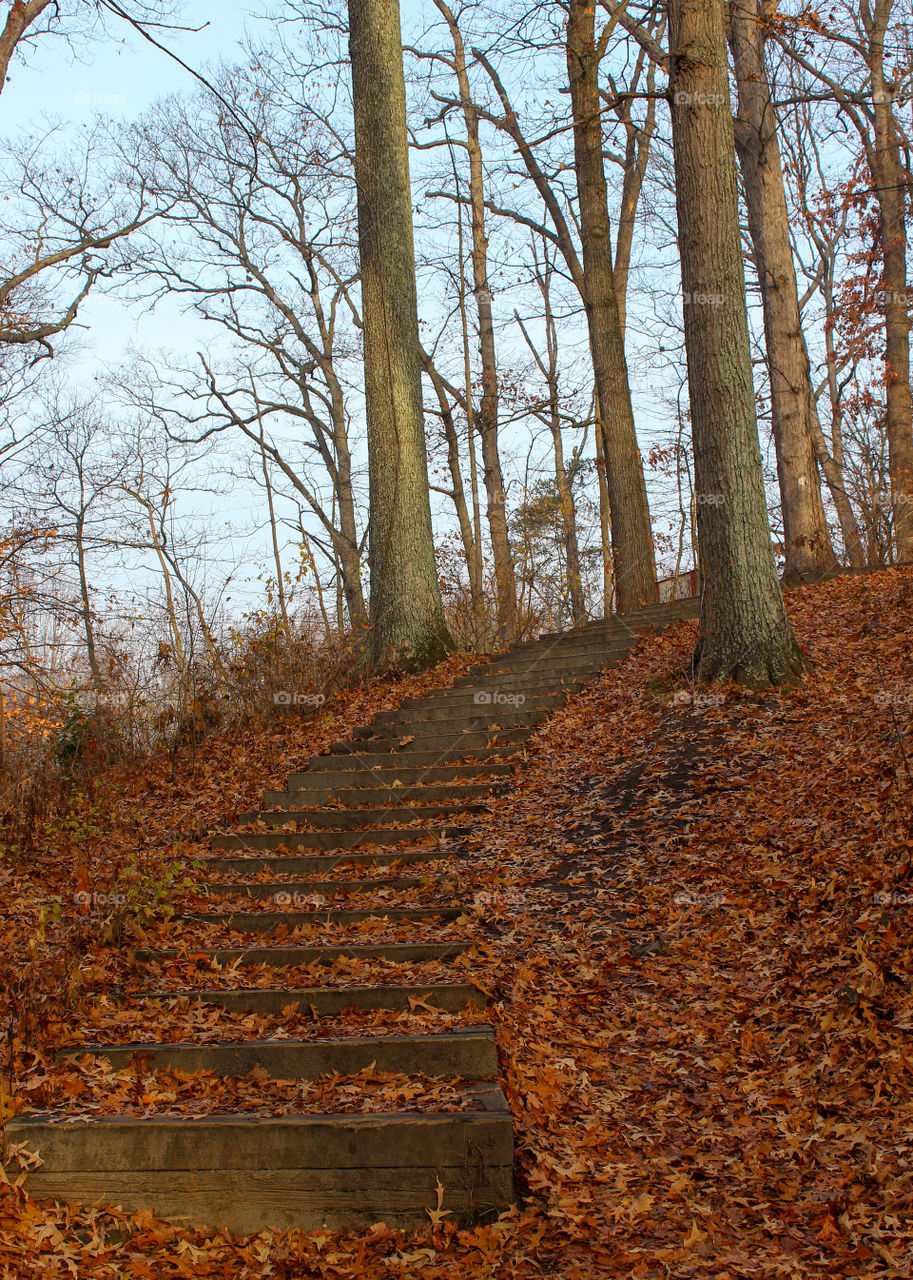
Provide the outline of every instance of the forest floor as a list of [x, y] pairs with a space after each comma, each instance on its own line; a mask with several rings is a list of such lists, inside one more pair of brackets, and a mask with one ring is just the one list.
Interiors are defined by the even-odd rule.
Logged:
[[[265, 1234], [245, 1239], [175, 1227], [145, 1214], [87, 1211], [29, 1200], [17, 1186], [0, 1186], [0, 1276], [158, 1277], [422, 1277], [458, 1280], [617, 1277], [907, 1277], [913, 1267], [913, 570], [892, 570], [790, 591], [787, 605], [810, 668], [796, 688], [759, 693], [688, 685], [685, 675], [696, 627], [690, 622], [641, 643], [626, 662], [576, 696], [534, 737], [508, 794], [493, 799], [469, 840], [483, 938], [471, 960], [471, 976], [489, 991], [518, 1148], [519, 1203], [496, 1222], [463, 1230], [445, 1219], [405, 1235], [380, 1224], [368, 1231]], [[122, 980], [130, 949], [156, 921], [132, 915], [93, 931], [94, 912], [72, 906], [76, 896], [156, 881], [167, 898], [170, 862], [193, 852], [210, 830], [352, 725], [403, 696], [451, 682], [463, 663], [456, 659], [427, 677], [345, 695], [309, 722], [278, 718], [260, 733], [212, 739], [178, 767], [111, 771], [30, 861], [5, 851], [0, 866], [3, 1015], [13, 1049], [0, 1098], [0, 1119], [68, 1092], [49, 1050], [92, 1022], [100, 989]], [[86, 1081], [73, 1069], [71, 1095], [85, 1096]], [[114, 871], [119, 853], [133, 855], [129, 870]]]

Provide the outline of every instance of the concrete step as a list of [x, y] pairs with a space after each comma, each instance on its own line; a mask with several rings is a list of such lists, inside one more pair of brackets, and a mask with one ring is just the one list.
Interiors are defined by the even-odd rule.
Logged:
[[203, 947], [189, 951], [170, 949], [139, 949], [134, 953], [138, 963], [164, 965], [199, 958], [222, 967], [235, 964], [242, 968], [266, 965], [275, 968], [292, 968], [311, 964], [332, 965], [342, 958], [384, 959], [399, 963], [444, 962], [466, 952], [474, 944], [469, 940], [456, 940], [452, 942], [384, 943], [357, 943], [321, 946], [264, 946], [215, 948]]
[[283, 926], [293, 929], [305, 926], [326, 923], [355, 923], [369, 919], [410, 920], [418, 922], [430, 920], [454, 921], [467, 912], [467, 907], [450, 905], [414, 907], [401, 907], [379, 904], [368, 908], [357, 909], [343, 908], [314, 908], [307, 910], [292, 910], [236, 912], [186, 913], [176, 914], [173, 919], [189, 923], [223, 924], [227, 929], [245, 933], [259, 932], [270, 933]]
[[[338, 788], [333, 794], [333, 799], [343, 806], [378, 805], [393, 804], [411, 801], [452, 802], [455, 812], [462, 812], [481, 798], [504, 791], [506, 783], [492, 780], [488, 782], [405, 786], [395, 784], [355, 787], [350, 785]], [[291, 810], [300, 809], [308, 810], [315, 801], [313, 792], [299, 790], [295, 791], [271, 791], [264, 794], [264, 805]]]
[[443, 1185], [443, 1202], [457, 1220], [505, 1210], [513, 1200], [513, 1141], [511, 1115], [498, 1086], [482, 1085], [467, 1089], [477, 1110], [458, 1112], [296, 1114], [274, 1117], [237, 1114], [192, 1117], [168, 1115], [146, 1118], [124, 1115], [57, 1123], [62, 1117], [43, 1112], [14, 1118], [5, 1129], [9, 1144], [23, 1143], [39, 1155], [41, 1165], [27, 1176], [28, 1194], [87, 1205], [115, 1203], [129, 1213], [145, 1210], [165, 1218], [243, 1234], [272, 1230], [366, 1226], [382, 1220], [394, 1226], [427, 1225], [427, 1211], [438, 1204], [437, 1184]]
[[393, 827], [370, 830], [289, 832], [260, 832], [238, 833], [214, 836], [210, 842], [214, 849], [246, 849], [252, 851], [273, 849], [284, 846], [290, 849], [343, 849], [366, 845], [386, 846], [452, 838], [468, 834], [470, 828], [463, 826]]
[[147, 1070], [179, 1070], [189, 1073], [208, 1071], [227, 1077], [243, 1077], [256, 1068], [266, 1071], [271, 1079], [312, 1080], [333, 1072], [343, 1075], [354, 1074], [374, 1064], [379, 1072], [415, 1073], [478, 1080], [498, 1074], [498, 1059], [494, 1032], [489, 1028], [471, 1028], [423, 1035], [378, 1035], [308, 1040], [273, 1039], [209, 1044], [183, 1043], [130, 1043], [113, 1046], [93, 1043], [65, 1047], [56, 1054], [59, 1062], [88, 1056], [107, 1061], [116, 1072], [126, 1070], [133, 1062]]
[[219, 857], [209, 856], [197, 859], [203, 866], [217, 872], [258, 874], [265, 871], [296, 875], [318, 874], [355, 866], [383, 866], [399, 863], [406, 865], [428, 863], [453, 857], [456, 851], [444, 845], [430, 844], [413, 849], [384, 852], [343, 853], [339, 855], [273, 855], [238, 857]]
[[333, 897], [338, 896], [349, 897], [372, 892], [387, 890], [409, 890], [423, 887], [431, 883], [444, 887], [439, 878], [431, 876], [395, 876], [384, 878], [369, 878], [355, 881], [337, 880], [308, 880], [261, 882], [211, 883], [197, 890], [209, 897], [246, 897], [263, 901], [278, 899], [279, 903], [289, 905], [297, 900], [317, 896]]
[[423, 820], [441, 819], [467, 812], [480, 811], [484, 806], [474, 799], [462, 804], [442, 802], [434, 804], [373, 807], [367, 804], [362, 807], [317, 807], [295, 811], [288, 809], [254, 811], [238, 814], [238, 821], [243, 824], [260, 822], [275, 827], [297, 822], [309, 828], [333, 830], [359, 830], [385, 824], [397, 824]]
[[287, 1008], [297, 1008], [316, 1017], [331, 1017], [350, 1011], [406, 1011], [418, 1007], [456, 1013], [468, 1008], [482, 1011], [489, 1002], [484, 993], [470, 983], [451, 983], [441, 982], [422, 985], [399, 984], [298, 988], [189, 989], [170, 991], [151, 991], [143, 993], [144, 998], [164, 1002], [175, 1000], [197, 1002], [220, 1007], [229, 1012], [267, 1016], [281, 1016]]

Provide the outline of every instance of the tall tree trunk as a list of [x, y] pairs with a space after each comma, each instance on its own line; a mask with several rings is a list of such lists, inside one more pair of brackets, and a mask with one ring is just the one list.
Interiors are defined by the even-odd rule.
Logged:
[[879, 210], [882, 245], [885, 333], [886, 429], [888, 442], [895, 545], [898, 560], [913, 561], [913, 406], [910, 383], [910, 311], [907, 275], [906, 230], [907, 179], [901, 157], [899, 131], [894, 115], [891, 86], [885, 78], [884, 44], [894, 0], [866, 0], [859, 8], [869, 39], [868, 53], [875, 129], [870, 161]]
[[498, 592], [497, 630], [499, 643], [504, 644], [515, 638], [517, 631], [517, 590], [507, 522], [505, 492], [499, 450], [499, 393], [491, 292], [488, 275], [488, 242], [485, 221], [485, 196], [483, 162], [479, 133], [478, 113], [472, 98], [462, 37], [456, 18], [446, 0], [435, 0], [435, 4], [447, 22], [454, 48], [454, 67], [466, 132], [466, 143], [469, 160], [473, 282], [479, 329], [482, 394], [477, 424], [481, 446], [491, 546]]
[[[757, 426], [738, 215], [736, 166], [726, 53], [724, 0], [669, 0], [670, 38], [670, 89], [682, 283], [685, 294], [684, 323], [693, 432], [700, 557], [706, 588], [700, 657], [702, 676], [762, 687], [791, 677], [802, 668], [802, 658], [786, 614], [770, 538]], [[721, 305], [701, 305], [696, 298], [721, 298]]]
[[[738, 115], [735, 126], [735, 142], [741, 169], [763, 306], [774, 437], [783, 517], [787, 576], [818, 572], [835, 567], [836, 559], [830, 541], [815, 460], [814, 437], [818, 424], [807, 348], [803, 334], [775, 114], [765, 58], [765, 37], [758, 0], [730, 0], [729, 40], [738, 89]], [[764, 14], [774, 6], [764, 0]]]
[[653, 603], [658, 599], [650, 519], [642, 462], [638, 447], [618, 304], [614, 285], [608, 196], [604, 165], [598, 77], [601, 52], [595, 41], [595, 0], [570, 0], [567, 30], [567, 60], [574, 126], [575, 165], [579, 205], [585, 305], [604, 436], [605, 472], [611, 518], [616, 604], [620, 614]]
[[365, 386], [368, 436], [370, 503], [369, 530], [370, 612], [374, 665], [421, 669], [436, 663], [453, 646], [446, 626], [435, 564], [423, 413], [405, 91], [398, 0], [348, 0], [356, 148], [356, 171], [363, 310]]

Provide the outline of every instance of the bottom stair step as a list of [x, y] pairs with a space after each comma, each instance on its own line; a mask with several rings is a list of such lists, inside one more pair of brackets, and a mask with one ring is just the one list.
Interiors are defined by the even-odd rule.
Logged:
[[330, 1073], [355, 1074], [375, 1064], [377, 1071], [480, 1079], [498, 1074], [498, 1061], [495, 1036], [489, 1027], [413, 1036], [385, 1035], [307, 1040], [267, 1040], [206, 1044], [184, 1043], [134, 1043], [115, 1045], [88, 1043], [63, 1049], [56, 1054], [59, 1061], [90, 1056], [107, 1060], [116, 1071], [125, 1070], [135, 1059], [151, 1070], [211, 1071], [222, 1076], [243, 1077], [257, 1067], [268, 1072], [271, 1079], [311, 1080]]
[[162, 1001], [180, 999], [220, 1006], [229, 1012], [279, 1016], [287, 1008], [296, 1006], [317, 1016], [334, 1016], [352, 1009], [362, 1011], [408, 1011], [415, 1007], [460, 1013], [467, 1005], [481, 1010], [489, 1004], [485, 993], [470, 983], [433, 983], [422, 985], [381, 984], [349, 987], [198, 989], [144, 992], [144, 998]]
[[128, 1212], [147, 1210], [161, 1217], [245, 1234], [261, 1231], [366, 1226], [379, 1221], [401, 1226], [428, 1224], [428, 1211], [438, 1207], [438, 1182], [443, 1188], [441, 1208], [449, 1211], [448, 1220], [471, 1221], [506, 1210], [513, 1201], [513, 1137], [511, 1117], [500, 1087], [482, 1085], [471, 1090], [475, 1110], [448, 1113], [298, 1114], [276, 1117], [233, 1115], [139, 1118], [125, 1115], [57, 1124], [44, 1112], [15, 1118], [6, 1126], [6, 1146], [23, 1144], [43, 1162], [26, 1177], [28, 1194], [85, 1204], [119, 1205]]

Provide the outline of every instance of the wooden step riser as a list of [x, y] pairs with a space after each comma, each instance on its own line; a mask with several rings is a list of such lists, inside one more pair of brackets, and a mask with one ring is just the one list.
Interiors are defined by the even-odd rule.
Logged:
[[436, 784], [411, 786], [395, 785], [391, 781], [387, 786], [323, 788], [322, 792], [302, 790], [265, 792], [264, 804], [273, 808], [290, 809], [307, 809], [331, 798], [341, 804], [355, 807], [370, 805], [393, 805], [413, 800], [440, 803], [449, 802], [461, 810], [485, 797], [497, 794], [505, 789], [506, 784], [494, 781], [463, 786], [458, 785]]
[[[306, 828], [337, 831], [369, 829], [380, 824], [389, 825], [407, 824], [416, 821], [454, 818], [458, 815], [484, 811], [485, 805], [473, 797], [462, 803], [447, 803], [443, 801], [433, 805], [402, 805], [333, 807], [329, 809], [317, 807], [299, 811], [297, 819]], [[263, 823], [270, 826], [284, 826], [296, 820], [296, 813], [287, 809], [266, 809], [239, 813], [238, 824]], [[397, 799], [394, 793], [388, 800]]]
[[36, 1151], [43, 1163], [26, 1181], [29, 1194], [83, 1204], [116, 1203], [128, 1212], [149, 1211], [161, 1217], [242, 1233], [273, 1229], [311, 1229], [387, 1221], [397, 1225], [418, 1224], [437, 1203], [437, 1182], [444, 1186], [444, 1204], [466, 1219], [508, 1208], [512, 1198], [513, 1137], [510, 1114], [499, 1088], [480, 1086], [473, 1092], [481, 1110], [461, 1113], [416, 1113], [183, 1118], [118, 1116], [60, 1125], [41, 1114], [13, 1119], [6, 1138]]
[[378, 755], [387, 754], [392, 760], [411, 752], [433, 759], [436, 752], [439, 759], [446, 759], [454, 755], [469, 754], [476, 749], [492, 746], [518, 746], [527, 740], [538, 726], [538, 722], [520, 727], [481, 727], [477, 729], [437, 729], [431, 733], [423, 733], [412, 728], [394, 733], [381, 733], [362, 740], [355, 739], [331, 748], [334, 754], [347, 755], [364, 753]]
[[91, 1044], [70, 1047], [57, 1053], [58, 1062], [88, 1056], [108, 1062], [115, 1071], [125, 1071], [133, 1062], [145, 1070], [179, 1070], [189, 1073], [210, 1071], [220, 1076], [241, 1078], [255, 1069], [266, 1071], [271, 1079], [294, 1080], [313, 1080], [334, 1072], [343, 1075], [357, 1074], [374, 1064], [377, 1071], [480, 1080], [498, 1074], [498, 1057], [493, 1031], [481, 1029], [414, 1036], [354, 1036], [344, 1039], [308, 1040], [269, 1040], [222, 1044], [131, 1044], [114, 1046]]
[[393, 725], [406, 721], [431, 724], [458, 722], [484, 713], [527, 714], [550, 714], [564, 703], [566, 697], [563, 690], [544, 694], [525, 689], [519, 690], [481, 689], [474, 693], [455, 695], [445, 701], [404, 703], [397, 709], [378, 713], [372, 720], [372, 725]]
[[297, 897], [321, 896], [332, 897], [341, 895], [346, 898], [384, 890], [411, 890], [434, 884], [441, 889], [445, 887], [441, 879], [431, 876], [393, 876], [385, 878], [368, 878], [350, 881], [322, 879], [264, 883], [251, 883], [242, 881], [233, 883], [212, 883], [196, 886], [194, 891], [209, 898], [242, 897], [263, 901], [278, 899], [283, 903], [293, 901]]
[[[350, 958], [365, 960], [382, 959], [397, 963], [447, 962], [471, 949], [472, 943], [467, 940], [444, 943], [423, 942], [417, 943], [360, 944], [325, 946], [261, 946], [194, 949], [193, 954], [201, 956], [206, 962], [247, 968], [267, 965], [273, 968], [290, 968], [313, 964], [332, 966], [341, 959]], [[135, 954], [138, 963], [163, 965], [188, 962], [185, 953], [170, 949], [154, 950], [140, 949]]]
[[608, 635], [629, 633], [631, 629], [638, 631], [652, 627], [661, 630], [680, 621], [696, 617], [699, 613], [699, 601], [697, 597], [677, 602], [673, 605], [652, 606], [648, 609], [614, 617], [611, 623], [597, 622], [572, 632], [562, 632], [542, 633], [538, 638], [539, 642], [548, 640], [562, 642], [591, 632]]
[[551, 711], [536, 711], [523, 708], [516, 710], [505, 710], [501, 705], [480, 705], [459, 714], [438, 718], [422, 718], [407, 712], [400, 718], [359, 727], [359, 732], [353, 735], [356, 741], [379, 737], [399, 741], [402, 736], [413, 736], [418, 740], [425, 737], [445, 739], [447, 735], [455, 733], [497, 731], [527, 727], [534, 728], [549, 718]]
[[342, 749], [311, 759], [307, 773], [300, 776], [314, 778], [323, 773], [335, 774], [355, 770], [360, 774], [375, 767], [390, 770], [405, 768], [423, 770], [439, 767], [485, 767], [490, 764], [506, 764], [517, 752], [509, 745], [476, 748], [470, 752], [457, 747], [444, 752], [439, 750], [409, 751], [404, 747], [393, 752], [371, 753], [366, 751], [356, 753], [350, 743], [344, 752]]
[[435, 920], [446, 922], [455, 920], [468, 911], [466, 907], [456, 906], [400, 907], [383, 905], [361, 909], [333, 908], [298, 911], [294, 910], [243, 912], [184, 913], [175, 915], [173, 919], [191, 924], [197, 923], [222, 925], [226, 928], [245, 933], [257, 932], [270, 933], [281, 927], [295, 928], [330, 923], [355, 923], [370, 919], [380, 919], [421, 922]]
[[385, 789], [398, 782], [403, 789], [428, 785], [443, 786], [477, 785], [484, 787], [506, 783], [515, 771], [515, 764], [496, 761], [464, 766], [458, 764], [438, 766], [398, 767], [392, 764], [369, 769], [356, 763], [356, 768], [293, 773], [287, 776], [286, 791], [278, 794], [306, 794], [331, 789], [335, 792], [375, 787]]
[[468, 834], [469, 828], [451, 826], [447, 827], [418, 827], [411, 829], [399, 827], [381, 828], [371, 831], [257, 832], [214, 836], [211, 842], [213, 849], [244, 849], [252, 852], [279, 848], [325, 850], [353, 848], [362, 845], [383, 846], [414, 843], [430, 839], [455, 838]]
[[360, 987], [260, 988], [226, 990], [214, 989], [189, 989], [181, 991], [147, 991], [143, 998], [167, 1003], [176, 999], [220, 1007], [228, 1012], [279, 1017], [288, 1007], [316, 1017], [334, 1017], [350, 1011], [371, 1012], [377, 1011], [408, 1012], [416, 1001], [444, 1012], [459, 1013], [467, 1009], [482, 1010], [489, 1004], [486, 996], [470, 983], [431, 983], [423, 986], [380, 984]]
[[285, 855], [237, 857], [207, 857], [196, 859], [203, 867], [222, 873], [257, 874], [264, 872], [292, 875], [320, 874], [355, 867], [376, 867], [399, 863], [405, 865], [418, 865], [435, 862], [454, 856], [454, 850], [438, 845], [422, 847], [418, 850], [404, 850], [385, 853], [343, 854], [336, 856]]

